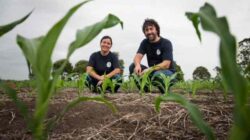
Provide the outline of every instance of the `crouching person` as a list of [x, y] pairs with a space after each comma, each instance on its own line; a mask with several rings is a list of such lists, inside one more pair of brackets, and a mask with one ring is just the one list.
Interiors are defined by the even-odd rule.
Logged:
[[[112, 80], [116, 80], [115, 91], [116, 93], [119, 88], [122, 81], [121, 72], [120, 65], [119, 67], [118, 57], [113, 53], [110, 50], [112, 46], [112, 38], [109, 36], [103, 36], [100, 42], [100, 46], [101, 50], [93, 53], [94, 54], [91, 54], [86, 71], [88, 75], [86, 81], [86, 86], [88, 86], [92, 92], [100, 92], [101, 85], [102, 85], [105, 78], [109, 78]], [[107, 88], [110, 89], [110, 88], [111, 87]]]
[[[142, 30], [146, 38], [142, 41], [138, 50], [134, 58], [134, 63], [131, 64], [129, 68], [130, 74], [135, 73], [135, 75], [140, 77], [141, 76], [146, 72], [149, 70], [153, 72], [148, 77], [152, 80], [151, 83], [159, 88], [160, 92], [163, 93], [165, 92], [164, 84], [162, 79], [157, 76], [163, 75], [168, 76], [172, 76], [175, 72], [173, 60], [173, 50], [172, 43], [167, 39], [160, 36], [160, 28], [158, 24], [155, 20], [151, 19], [146, 19], [142, 27]], [[146, 54], [149, 68], [141, 64], [142, 57]], [[149, 89], [146, 85], [143, 90], [147, 93]], [[138, 88], [140, 88], [139, 84], [137, 81], [137, 84]], [[174, 83], [175, 80], [170, 81]]]

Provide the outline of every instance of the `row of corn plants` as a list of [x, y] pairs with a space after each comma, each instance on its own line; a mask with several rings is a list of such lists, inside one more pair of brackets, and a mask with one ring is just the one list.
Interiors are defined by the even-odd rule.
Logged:
[[[204, 90], [209, 91], [215, 94], [215, 90], [223, 90], [221, 83], [214, 80], [195, 80], [189, 81], [191, 80], [187, 81], [184, 81], [176, 82], [173, 87], [175, 89], [181, 89], [195, 96], [198, 90]], [[117, 84], [121, 86], [121, 91], [126, 93], [130, 93], [135, 92], [138, 90], [136, 86], [136, 82], [134, 81], [139, 81], [139, 84], [143, 83], [142, 79], [144, 78], [142, 77], [137, 77], [129, 76], [127, 80], [123, 80], [122, 79], [123, 83], [118, 83], [118, 81], [114, 79], [110, 79], [106, 78], [106, 79], [103, 83], [103, 87], [104, 88], [100, 87], [100, 92], [105, 92], [106, 88], [111, 88], [111, 92], [114, 93], [114, 88]], [[67, 80], [72, 76], [71, 74], [67, 76], [63, 80], [62, 76], [59, 77], [56, 84], [56, 89], [72, 88], [76, 88], [78, 89], [78, 93], [82, 93], [86, 88], [87, 80], [86, 82], [87, 73], [82, 73], [84, 74], [79, 75], [79, 78], [71, 80]], [[170, 81], [174, 79], [175, 75], [177, 75], [177, 73], [171, 77], [166, 77], [161, 74], [157, 76], [153, 76], [151, 79], [148, 74], [143, 76], [147, 78], [146, 82], [144, 81], [144, 88], [146, 85], [149, 87], [150, 91], [157, 89], [152, 86], [157, 85], [158, 85], [163, 88], [167, 87], [168, 89], [170, 85]], [[19, 88], [31, 87], [35, 87], [34, 84], [34, 80], [28, 80], [24, 81], [10, 81], [12, 82]], [[160, 81], [155, 81], [151, 82], [154, 78], [159, 78], [163, 83], [158, 82]], [[143, 87], [143, 86], [140, 85], [140, 87]]]

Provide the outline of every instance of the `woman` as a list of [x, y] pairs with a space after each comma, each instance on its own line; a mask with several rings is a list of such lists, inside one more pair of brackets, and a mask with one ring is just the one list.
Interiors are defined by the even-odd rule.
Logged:
[[[103, 38], [102, 36], [100, 43], [101, 51], [95, 52], [91, 55], [89, 61], [86, 71], [88, 74], [87, 81], [87, 85], [92, 91], [97, 92], [99, 87], [101, 86], [105, 78], [115, 79], [120, 83], [122, 82], [120, 74], [121, 72], [117, 56], [113, 53], [110, 50], [112, 46], [112, 38], [109, 36], [104, 36]], [[119, 85], [116, 85], [115, 90], [116, 93], [118, 91]]]

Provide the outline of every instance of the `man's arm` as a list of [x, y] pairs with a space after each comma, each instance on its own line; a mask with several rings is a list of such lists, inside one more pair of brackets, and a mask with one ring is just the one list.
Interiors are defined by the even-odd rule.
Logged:
[[134, 59], [135, 69], [134, 70], [137, 75], [141, 75], [141, 64], [140, 66], [141, 62], [141, 61], [144, 55], [139, 53], [137, 53]]
[[152, 69], [157, 71], [158, 70], [162, 70], [169, 69], [171, 61], [169, 60], [164, 60], [164, 61], [152, 67], [150, 67], [146, 69], [143, 71], [142, 70], [142, 74], [143, 74], [149, 70], [151, 70]]
[[171, 62], [170, 60], [164, 60], [164, 61], [158, 64], [154, 67], [154, 70], [160, 70], [169, 69]]

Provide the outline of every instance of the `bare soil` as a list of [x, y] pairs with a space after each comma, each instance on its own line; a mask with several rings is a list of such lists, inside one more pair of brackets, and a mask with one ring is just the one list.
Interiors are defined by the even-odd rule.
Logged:
[[[106, 94], [105, 98], [112, 102], [117, 107], [118, 111], [117, 113], [113, 113], [110, 109], [103, 104], [95, 102], [83, 102], [79, 104], [74, 108], [68, 112], [66, 114], [49, 135], [49, 139], [54, 140], [83, 140], [87, 139], [92, 140], [96, 139], [101, 140], [107, 139], [114, 140], [126, 140], [130, 139], [137, 140], [157, 140], [172, 139], [176, 140], [181, 139], [190, 139], [199, 140], [206, 139], [204, 135], [192, 123], [186, 110], [178, 104], [171, 102], [165, 102], [161, 104], [161, 113], [156, 113], [154, 106], [154, 99], [161, 94], [157, 93], [148, 93], [141, 97], [138, 93], [118, 93], [116, 94]], [[188, 95], [184, 95], [192, 102], [198, 105], [203, 115], [203, 119], [207, 121], [210, 124], [214, 131], [217, 139], [228, 139], [229, 132], [232, 124], [232, 120], [233, 100], [231, 95], [228, 96], [227, 100], [224, 100], [222, 92], [211, 93], [205, 92], [199, 92], [194, 98]], [[26, 127], [24, 120], [14, 103], [2, 93], [0, 93], [0, 140], [7, 140], [32, 139], [30, 132]], [[52, 117], [59, 112], [66, 106], [68, 102], [78, 97], [77, 90], [68, 88], [61, 91], [52, 99], [49, 109], [48, 118]], [[35, 91], [30, 91], [24, 90], [19, 92], [19, 97], [29, 106], [31, 113], [34, 109], [35, 103]], [[86, 96], [97, 96], [97, 94], [89, 93], [82, 93]]]

